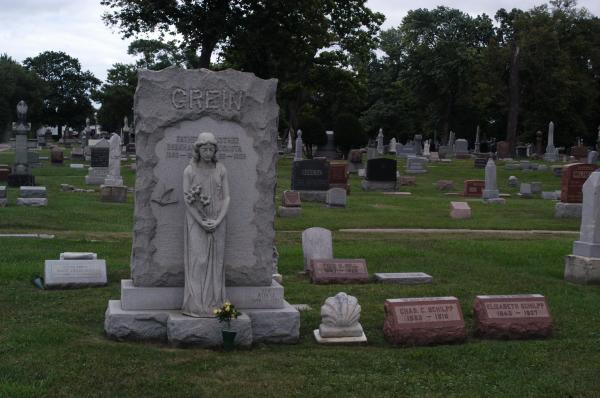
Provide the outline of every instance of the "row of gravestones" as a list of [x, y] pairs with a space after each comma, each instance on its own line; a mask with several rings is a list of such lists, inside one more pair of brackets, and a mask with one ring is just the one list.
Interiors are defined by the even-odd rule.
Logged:
[[[20, 186], [18, 192], [18, 196], [15, 203], [19, 206], [31, 206], [36, 207], [43, 206], [47, 206], [48, 203], [46, 186]], [[7, 186], [0, 186], [0, 207], [5, 207], [8, 205]]]
[[[467, 333], [459, 301], [454, 297], [422, 297], [420, 298], [401, 298], [387, 299], [384, 304], [385, 312], [384, 333], [389, 342], [396, 345], [424, 345], [465, 341]], [[477, 296], [474, 307], [475, 329], [477, 335], [498, 338], [520, 338], [549, 337], [552, 332], [552, 321], [545, 298], [537, 294], [504, 296]], [[311, 281], [318, 284], [337, 283], [366, 283], [370, 281], [365, 259], [334, 259], [330, 231], [323, 228], [314, 227], [303, 231], [302, 242], [305, 270], [310, 276]], [[321, 310], [323, 320], [319, 328], [313, 332], [318, 343], [363, 343], [367, 340], [359, 321], [361, 309], [356, 298], [342, 293], [327, 299]], [[388, 273], [374, 274], [380, 282], [411, 284], [432, 282], [431, 276], [420, 272], [410, 273]]]

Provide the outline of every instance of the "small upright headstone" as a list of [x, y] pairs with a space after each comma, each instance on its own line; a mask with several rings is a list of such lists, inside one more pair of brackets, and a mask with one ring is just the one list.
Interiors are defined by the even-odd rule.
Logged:
[[406, 161], [406, 165], [405, 172], [409, 174], [419, 174], [426, 173], [427, 169], [424, 167], [427, 162], [427, 158], [423, 157], [412, 156], [408, 156]]
[[327, 207], [346, 207], [347, 203], [347, 194], [345, 189], [335, 187], [331, 188], [327, 191], [326, 202]]
[[279, 217], [296, 217], [300, 216], [302, 211], [301, 206], [301, 201], [299, 192], [295, 191], [287, 190], [283, 192], [282, 199], [282, 206], [279, 207], [278, 211]]
[[596, 151], [590, 151], [587, 156], [587, 163], [589, 164], [593, 164], [595, 165], [598, 161], [598, 152]]
[[507, 185], [510, 187], [518, 187], [519, 185], [519, 181], [517, 177], [515, 176], [510, 176], [508, 179]]
[[531, 190], [533, 194], [538, 194], [542, 192], [542, 183], [538, 181], [533, 181], [535, 182], [531, 182]]
[[531, 184], [529, 183], [521, 183], [520, 186], [520, 191], [518, 195], [519, 197], [524, 198], [531, 198], [533, 193], [532, 190]]
[[62, 165], [64, 162], [64, 152], [63, 148], [55, 147], [51, 149], [50, 157], [52, 165]]
[[499, 159], [503, 159], [510, 158], [510, 143], [506, 141], [500, 141], [496, 143], [497, 157]]
[[468, 142], [466, 139], [460, 138], [462, 139], [457, 139], [455, 142], [455, 150], [454, 148], [456, 158], [463, 159], [469, 158], [470, 156], [468, 148]]
[[483, 189], [485, 188], [485, 180], [464, 180], [464, 187], [463, 196], [481, 198], [483, 193]]
[[103, 286], [107, 284], [107, 273], [105, 260], [98, 260], [96, 253], [61, 253], [60, 260], [46, 260], [44, 268], [44, 286], [48, 289], [70, 288], [99, 286]]
[[316, 227], [312, 227], [303, 231], [302, 236], [302, 243], [304, 262], [304, 271], [309, 271], [311, 259], [333, 259], [333, 252], [331, 231], [324, 228]]
[[109, 159], [108, 174], [104, 181], [104, 183], [101, 187], [101, 201], [106, 202], [127, 202], [127, 187], [123, 185], [123, 180], [120, 174], [121, 154], [121, 140], [119, 134], [113, 133], [109, 141]]
[[363, 154], [361, 150], [358, 149], [354, 149], [350, 151], [348, 156], [349, 160], [348, 165], [348, 172], [351, 173], [357, 173], [359, 169], [364, 169], [362, 158]]
[[390, 140], [388, 147], [389, 148], [388, 151], [389, 153], [396, 154], [396, 151], [397, 141], [395, 137], [392, 137]]

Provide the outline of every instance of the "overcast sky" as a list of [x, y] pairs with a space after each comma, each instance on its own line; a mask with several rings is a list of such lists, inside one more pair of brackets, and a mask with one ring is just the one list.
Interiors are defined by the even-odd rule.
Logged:
[[[118, 33], [105, 26], [101, 20], [101, 14], [105, 11], [105, 7], [100, 6], [100, 0], [0, 0], [0, 53], [6, 53], [18, 61], [22, 61], [26, 58], [48, 50], [63, 51], [79, 60], [84, 70], [89, 70], [102, 80], [106, 79], [106, 70], [117, 62], [133, 62], [133, 58], [127, 54], [128, 41], [123, 41]], [[511, 9], [515, 7], [526, 9], [546, 2], [537, 0], [444, 0], [421, 0], [417, 2], [398, 0], [368, 0], [368, 6], [373, 10], [383, 13], [386, 17], [383, 29], [398, 26], [408, 10], [416, 8], [434, 8], [439, 5], [457, 8], [472, 15], [485, 13], [492, 17], [499, 8]], [[579, 0], [579, 6], [587, 8], [593, 15], [600, 16], [600, 0]]]

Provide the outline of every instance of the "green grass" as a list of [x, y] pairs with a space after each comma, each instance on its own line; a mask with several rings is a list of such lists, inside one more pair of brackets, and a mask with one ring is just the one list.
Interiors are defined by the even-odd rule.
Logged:
[[[60, 182], [83, 187], [85, 171], [48, 166], [34, 170], [39, 183], [49, 187], [50, 202], [48, 208], [21, 208], [14, 206], [0, 209], [0, 232], [28, 231], [56, 233], [56, 239], [0, 238], [0, 397], [136, 397], [242, 397], [393, 397], [414, 396], [437, 397], [596, 397], [600, 388], [600, 330], [600, 287], [570, 285], [563, 280], [564, 256], [570, 252], [574, 235], [395, 234], [365, 234], [338, 232], [342, 228], [352, 227], [537, 229], [578, 230], [578, 220], [554, 220], [551, 201], [511, 199], [503, 206], [490, 206], [472, 200], [473, 220], [451, 220], [448, 215], [449, 198], [438, 192], [432, 184], [439, 179], [453, 179], [459, 190], [463, 179], [482, 177], [483, 170], [472, 169], [472, 162], [458, 161], [451, 164], [429, 165], [429, 174], [417, 176], [418, 186], [403, 189], [414, 193], [411, 197], [392, 197], [360, 191], [358, 178], [353, 177], [348, 209], [328, 209], [318, 204], [303, 204], [303, 216], [298, 219], [276, 219], [277, 245], [280, 255], [279, 270], [284, 276], [285, 295], [288, 302], [309, 304], [313, 309], [301, 313], [300, 343], [293, 345], [259, 345], [227, 354], [219, 350], [175, 349], [160, 343], [113, 342], [103, 335], [104, 314], [108, 300], [120, 298], [120, 279], [129, 278], [133, 201], [123, 204], [100, 203], [97, 193], [59, 193]], [[554, 337], [545, 340], [497, 341], [470, 337], [464, 344], [429, 347], [397, 348], [388, 344], [383, 335], [383, 303], [386, 298], [454, 295], [459, 298], [469, 331], [473, 329], [472, 306], [476, 294], [540, 293], [546, 295], [555, 324]], [[369, 273], [423, 271], [435, 277], [432, 285], [407, 286], [370, 284], [348, 285], [312, 285], [302, 274], [301, 229], [319, 225], [333, 230], [335, 257], [367, 259]], [[61, 251], [95, 251], [108, 262], [109, 282], [107, 287], [73, 290], [49, 291], [35, 289], [30, 280], [33, 275], [42, 275], [44, 259], [56, 259]], [[320, 323], [319, 309], [325, 299], [342, 291], [357, 297], [362, 307], [361, 323], [370, 342], [365, 346], [320, 346], [314, 340], [311, 333]], [[512, 193], [504, 184], [511, 173], [526, 181], [543, 181], [544, 190], [558, 189], [561, 180], [551, 175], [508, 171], [499, 166], [500, 190]], [[277, 198], [289, 185], [290, 161], [280, 160]], [[131, 185], [134, 173], [123, 166], [126, 182]], [[0, 163], [9, 163], [8, 154], [0, 154]], [[9, 190], [13, 202], [17, 190]]]

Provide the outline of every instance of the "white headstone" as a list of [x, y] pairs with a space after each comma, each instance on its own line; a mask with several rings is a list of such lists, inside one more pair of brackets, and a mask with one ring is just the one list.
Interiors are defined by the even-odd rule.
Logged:
[[383, 155], [384, 153], [384, 144], [383, 142], [384, 138], [382, 129], [380, 127], [377, 137], [377, 152], [379, 155]]
[[346, 189], [335, 187], [328, 190], [326, 196], [326, 202], [327, 206], [332, 207], [346, 207], [347, 203], [347, 194]]
[[482, 193], [483, 199], [494, 199], [499, 198], [499, 191], [497, 188], [497, 177], [496, 166], [492, 158], [489, 158], [485, 168], [485, 187]]
[[108, 174], [105, 180], [104, 184], [110, 186], [122, 186], [123, 182], [122, 178], [120, 174], [121, 154], [121, 139], [119, 135], [115, 133], [113, 133], [110, 138], [109, 143], [109, 159]]
[[395, 137], [392, 137], [392, 138], [389, 143], [389, 147], [388, 152], [396, 154], [396, 146], [397, 142]]
[[297, 137], [295, 143], [295, 150], [294, 161], [298, 161], [303, 159], [303, 149], [302, 132], [299, 128], [297, 131]]
[[302, 236], [302, 243], [304, 262], [304, 270], [307, 271], [310, 266], [310, 260], [315, 259], [333, 259], [332, 236], [331, 231], [324, 228], [316, 227], [312, 227], [303, 231]]

